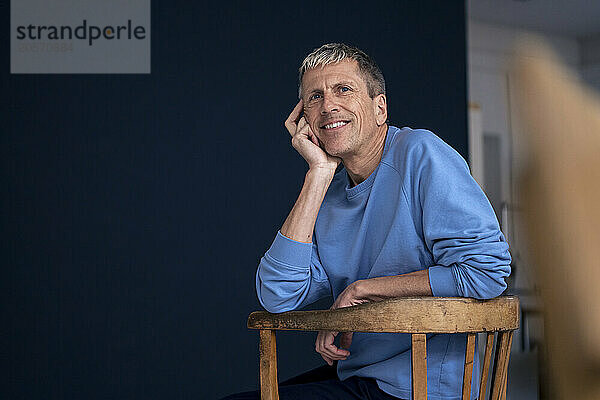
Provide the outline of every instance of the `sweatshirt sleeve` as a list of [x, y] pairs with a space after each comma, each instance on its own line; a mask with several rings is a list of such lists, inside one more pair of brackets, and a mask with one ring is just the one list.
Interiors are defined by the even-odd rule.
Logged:
[[304, 243], [295, 241], [286, 237], [278, 232], [272, 245], [262, 258], [258, 267], [256, 278], [256, 287], [258, 298], [261, 304], [267, 311], [275, 313], [293, 310], [305, 306], [331, 294], [331, 288], [326, 274], [319, 259], [316, 243]]
[[483, 299], [497, 297], [507, 288], [505, 279], [510, 273], [510, 265], [511, 259], [506, 241], [500, 229], [494, 212], [486, 196], [471, 175], [464, 159], [453, 149], [436, 136], [429, 132], [424, 134], [422, 139], [410, 154], [416, 164], [417, 175], [413, 177], [413, 197], [421, 209], [423, 234], [427, 246], [433, 257], [434, 265], [429, 266], [429, 276], [431, 288], [434, 296], [450, 297], [455, 296]]

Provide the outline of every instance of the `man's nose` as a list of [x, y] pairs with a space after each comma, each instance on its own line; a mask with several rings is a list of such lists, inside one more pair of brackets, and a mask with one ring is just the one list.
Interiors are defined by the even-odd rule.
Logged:
[[339, 111], [339, 107], [336, 101], [335, 100], [334, 96], [328, 94], [324, 94], [323, 97], [322, 105], [321, 114], [325, 115], [326, 114]]

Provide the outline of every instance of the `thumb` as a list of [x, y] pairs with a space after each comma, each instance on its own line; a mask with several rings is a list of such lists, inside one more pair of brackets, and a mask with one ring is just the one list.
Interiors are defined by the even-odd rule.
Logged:
[[351, 345], [353, 336], [353, 332], [342, 332], [340, 336], [340, 347], [345, 349], [349, 349], [350, 345]]

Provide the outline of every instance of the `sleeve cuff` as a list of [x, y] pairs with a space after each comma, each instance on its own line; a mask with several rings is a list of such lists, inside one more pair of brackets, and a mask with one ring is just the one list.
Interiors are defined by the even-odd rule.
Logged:
[[311, 265], [312, 249], [312, 243], [304, 243], [293, 240], [283, 235], [279, 230], [271, 246], [267, 252], [269, 256], [278, 261], [294, 266], [308, 267]]
[[456, 297], [460, 296], [457, 289], [453, 271], [451, 266], [448, 267], [439, 265], [434, 265], [428, 269], [430, 285], [434, 297]]

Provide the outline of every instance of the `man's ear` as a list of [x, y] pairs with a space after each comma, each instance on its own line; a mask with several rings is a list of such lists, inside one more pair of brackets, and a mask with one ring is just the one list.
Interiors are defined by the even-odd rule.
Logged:
[[380, 126], [384, 124], [387, 120], [387, 100], [385, 94], [378, 94], [373, 100], [374, 105], [375, 109], [375, 114], [377, 125]]

